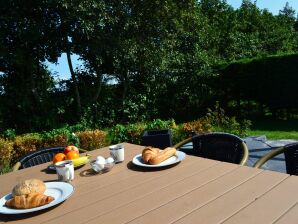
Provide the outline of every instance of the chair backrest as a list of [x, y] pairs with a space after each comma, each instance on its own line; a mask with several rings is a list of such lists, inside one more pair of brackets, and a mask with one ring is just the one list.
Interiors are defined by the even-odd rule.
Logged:
[[66, 146], [59, 146], [57, 147], [52, 147], [46, 148], [36, 151], [33, 152], [22, 157], [20, 161], [19, 161], [21, 164], [20, 169], [29, 167], [52, 161], [53, 157], [56, 153], [63, 152], [65, 147]]
[[208, 134], [196, 135], [192, 137], [194, 153], [201, 157], [227, 162], [238, 164], [240, 163], [245, 155], [245, 144], [243, 140], [237, 136], [231, 134], [225, 133], [210, 133]]
[[172, 134], [170, 129], [163, 129], [161, 130], [145, 130], [141, 139], [141, 145], [144, 146], [151, 146], [156, 147], [162, 149], [172, 146]]
[[298, 175], [298, 143], [292, 143], [284, 146], [284, 150], [286, 166], [287, 173], [291, 175]]

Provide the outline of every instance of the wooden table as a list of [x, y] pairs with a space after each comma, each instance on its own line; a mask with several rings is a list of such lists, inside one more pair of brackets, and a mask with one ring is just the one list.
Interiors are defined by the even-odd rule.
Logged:
[[[135, 155], [141, 152], [143, 147], [125, 143], [126, 162], [118, 164], [108, 173], [88, 177], [80, 176], [81, 172], [90, 168], [89, 164], [75, 171], [75, 179], [72, 183], [75, 187], [75, 192], [70, 198], [61, 204], [52, 208], [38, 212], [19, 216], [7, 215], [0, 215], [0, 223], [8, 221], [19, 223], [92, 223], [96, 224], [101, 223], [159, 223], [233, 223], [237, 224], [250, 223], [298, 223], [298, 178], [280, 173], [220, 162], [192, 156], [188, 156], [180, 164], [164, 169], [154, 170], [135, 167], [130, 162]], [[0, 195], [2, 196], [8, 193], [19, 180], [30, 178], [37, 178], [47, 181], [58, 179], [56, 174], [48, 174], [42, 171], [48, 164], [44, 164], [35, 167], [22, 170], [0, 176]], [[91, 151], [94, 157], [101, 155], [107, 157], [109, 153], [107, 148]]]

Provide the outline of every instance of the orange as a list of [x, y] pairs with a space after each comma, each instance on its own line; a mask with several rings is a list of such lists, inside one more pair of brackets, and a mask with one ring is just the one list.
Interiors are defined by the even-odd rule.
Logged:
[[79, 153], [76, 151], [71, 151], [66, 154], [66, 158], [67, 160], [71, 160], [74, 159], [79, 158]]
[[58, 153], [54, 155], [53, 160], [53, 164], [54, 164], [61, 161], [65, 160], [65, 156], [66, 157], [64, 153]]

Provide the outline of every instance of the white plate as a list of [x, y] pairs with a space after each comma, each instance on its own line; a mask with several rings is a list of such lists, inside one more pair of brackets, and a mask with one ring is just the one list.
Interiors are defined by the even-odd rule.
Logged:
[[138, 166], [149, 167], [162, 167], [171, 165], [179, 162], [185, 159], [185, 153], [177, 150], [176, 155], [175, 155], [160, 163], [156, 165], [152, 165], [145, 163], [144, 162], [142, 158], [142, 154], [139, 154], [134, 157], [132, 161], [132, 163]]
[[15, 209], [6, 207], [5, 204], [6, 201], [12, 198], [12, 194], [10, 193], [6, 195], [0, 199], [0, 213], [5, 214], [20, 214], [33, 212], [48, 208], [56, 205], [62, 202], [71, 196], [74, 191], [74, 187], [70, 184], [65, 182], [47, 182], [46, 184], [45, 182], [46, 188], [45, 195], [54, 197], [55, 199], [51, 202], [48, 204], [34, 208], [26, 209]]

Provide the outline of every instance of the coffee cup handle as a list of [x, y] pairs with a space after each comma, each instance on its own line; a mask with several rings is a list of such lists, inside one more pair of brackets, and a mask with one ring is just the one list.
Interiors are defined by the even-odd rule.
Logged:
[[72, 171], [68, 171], [70, 172], [70, 177], [72, 181], [74, 178], [74, 174], [73, 169]]
[[67, 164], [65, 167], [67, 172], [66, 173], [66, 179], [69, 180], [69, 181], [74, 179], [74, 174], [75, 173], [71, 172], [71, 165]]

